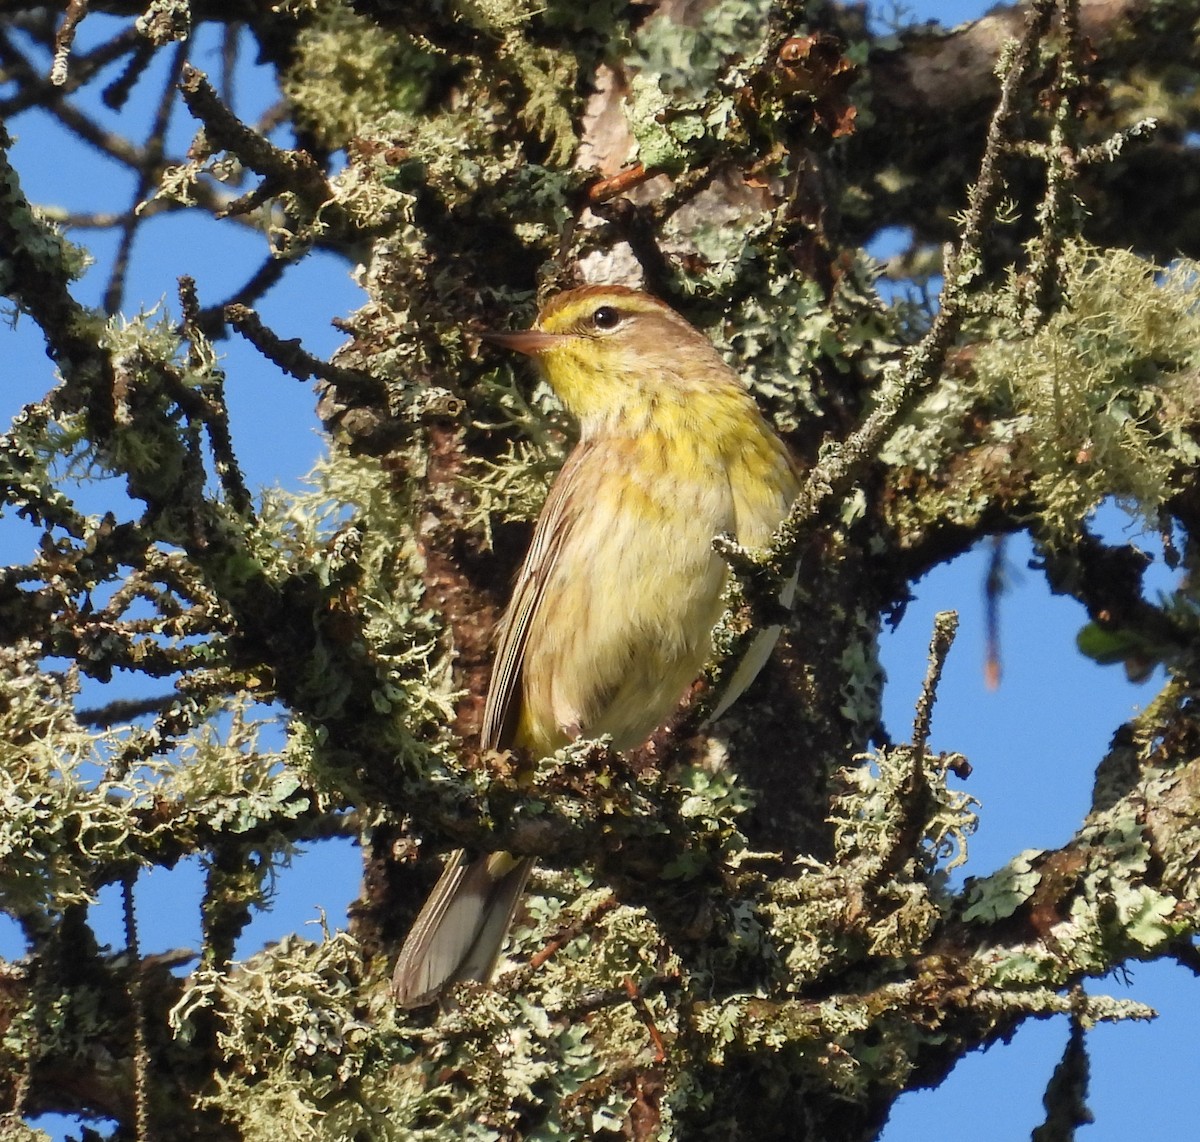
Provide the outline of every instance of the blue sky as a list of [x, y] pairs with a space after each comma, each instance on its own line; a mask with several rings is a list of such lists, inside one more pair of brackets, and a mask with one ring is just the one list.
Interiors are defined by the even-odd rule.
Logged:
[[[1004, 680], [994, 692], [984, 685], [984, 582], [988, 553], [981, 548], [922, 579], [899, 628], [883, 640], [886, 720], [894, 736], [905, 737], [919, 689], [934, 612], [956, 608], [961, 632], [949, 658], [934, 719], [933, 748], [964, 752], [974, 768], [965, 786], [984, 806], [965, 874], [986, 875], [1023, 849], [1057, 846], [1068, 840], [1089, 804], [1093, 769], [1117, 726], [1153, 697], [1158, 681], [1132, 687], [1118, 668], [1101, 668], [1077, 655], [1073, 639], [1086, 617], [1076, 602], [1051, 597], [1039, 572], [1028, 569], [1030, 543], [1018, 536], [1006, 548], [1012, 586], [1000, 609]], [[1191, 1133], [1190, 1081], [1200, 1044], [1200, 990], [1184, 970], [1166, 965], [1135, 966], [1129, 979], [1100, 980], [1091, 987], [1148, 1002], [1162, 1013], [1154, 1025], [1103, 1026], [1091, 1032], [1095, 1125], [1080, 1132], [1083, 1142], [1165, 1137]], [[1011, 1044], [969, 1056], [939, 1090], [903, 1096], [883, 1136], [886, 1142], [915, 1142], [953, 1120], [956, 1142], [997, 1142], [1025, 1136], [1041, 1119], [1040, 1095], [1067, 1038], [1064, 1019], [1024, 1025]], [[231, 381], [228, 392], [235, 442], [251, 484], [296, 487], [322, 450], [309, 387], [283, 377], [236, 337], [220, 345]], [[251, 234], [230, 243], [230, 227], [183, 214], [154, 219], [139, 236], [126, 310], [166, 303], [175, 312], [175, 277], [186, 272], [196, 279], [203, 304], [225, 298], [263, 258], [261, 242]], [[32, 200], [68, 209], [124, 208], [132, 192], [131, 178], [108, 160], [76, 144], [45, 116], [24, 115], [9, 126], [19, 137], [12, 156]], [[273, 908], [257, 917], [238, 947], [242, 955], [318, 919], [319, 909], [338, 927], [358, 886], [358, 855], [351, 845], [326, 842], [301, 855], [279, 878]], [[329, 323], [363, 301], [344, 261], [310, 254], [257, 306], [267, 323], [285, 337], [302, 337], [308, 350], [326, 357], [342, 340]], [[137, 895], [146, 952], [199, 944], [199, 872], [187, 861], [174, 871], [156, 870], [140, 879]], [[4, 384], [0, 410], [10, 414], [48, 388], [52, 373], [35, 326], [24, 320], [13, 330], [0, 328]], [[99, 260], [77, 289], [81, 301], [98, 303], [114, 241], [96, 231], [74, 233]], [[27, 558], [35, 534], [18, 520], [0, 518], [0, 556], [5, 564]], [[906, 4], [912, 16], [952, 23], [979, 13], [985, 4]], [[121, 943], [116, 892], [108, 892], [94, 911], [102, 937]], [[270, 77], [245, 63], [239, 90], [269, 99]], [[202, 28], [199, 67], [217, 69], [215, 38]], [[1106, 534], [1124, 533], [1128, 524], [1115, 508], [1102, 513]], [[0, 954], [20, 955], [20, 942], [0, 923]], [[84, 42], [112, 24], [92, 15], [80, 29]], [[1170, 581], [1159, 559], [1151, 581], [1162, 587]], [[91, 490], [99, 511], [111, 486]], [[180, 116], [175, 129], [185, 144], [191, 129]], [[99, 117], [117, 129], [119, 120], [101, 109]], [[1137, 540], [1154, 553], [1152, 536]], [[159, 80], [142, 81], [154, 93]]]

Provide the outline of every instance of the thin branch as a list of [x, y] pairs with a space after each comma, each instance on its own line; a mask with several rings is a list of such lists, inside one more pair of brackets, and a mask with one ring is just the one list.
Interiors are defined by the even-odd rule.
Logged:
[[1069, 1037], [1062, 1056], [1049, 1081], [1042, 1099], [1046, 1114], [1044, 1122], [1033, 1130], [1030, 1142], [1073, 1142], [1076, 1136], [1076, 1128], [1093, 1122], [1094, 1118], [1086, 1103], [1090, 1077], [1090, 1061], [1085, 1039], [1086, 998], [1080, 987], [1073, 990], [1072, 998], [1077, 1002], [1078, 1010], [1071, 1015]]
[[933, 708], [936, 701], [937, 689], [949, 651], [956, 635], [959, 619], [956, 611], [944, 611], [937, 614], [934, 619], [934, 629], [929, 648], [927, 671], [917, 705], [912, 734], [912, 743], [919, 756], [923, 755], [930, 733]]
[[653, 1015], [648, 1006], [630, 977], [626, 976], [622, 981], [631, 1004], [646, 1028], [655, 1049], [655, 1062], [661, 1064], [667, 1059], [667, 1053], [663, 1039], [655, 1023]]
[[189, 46], [185, 40], [176, 46], [143, 153], [144, 161], [139, 170], [131, 206], [122, 219], [120, 240], [103, 300], [104, 311], [110, 315], [116, 313], [121, 306], [133, 242], [143, 220], [137, 208], [156, 184], [158, 175], [163, 166], [166, 135], [171, 115], [177, 96], [177, 78], [186, 62]]
[[147, 1038], [146, 1013], [138, 932], [134, 904], [134, 887], [137, 876], [136, 870], [126, 874], [122, 881], [122, 901], [126, 951], [129, 961], [127, 987], [133, 1015], [133, 1053], [134, 1079], [133, 1083], [135, 1132], [136, 1142], [154, 1142], [150, 1124], [149, 1053]]
[[283, 339], [268, 328], [254, 310], [242, 305], [230, 305], [225, 308], [225, 319], [269, 360], [290, 376], [301, 381], [317, 378], [325, 380], [348, 392], [377, 397], [383, 390], [382, 382], [369, 375], [331, 364], [306, 352], [298, 339]]
[[63, 21], [55, 37], [54, 56], [50, 74], [50, 82], [57, 87], [65, 86], [68, 78], [68, 62], [77, 27], [88, 11], [88, 0], [69, 0]]
[[1044, 149], [1043, 161], [1046, 173], [1046, 190], [1037, 211], [1040, 234], [1034, 250], [1030, 272], [1032, 288], [1027, 299], [1026, 323], [1031, 332], [1045, 320], [1058, 300], [1058, 269], [1067, 228], [1065, 224], [1073, 199], [1072, 188], [1078, 173], [1078, 103], [1081, 86], [1080, 65], [1082, 48], [1076, 0], [1063, 0], [1060, 21], [1060, 34], [1064, 43], [1056, 58], [1056, 74], [1049, 96], [1055, 102], [1048, 145]]
[[[69, 72], [60, 88], [56, 89], [16, 49], [10, 41], [5, 40], [7, 51], [20, 58], [26, 64], [20, 73], [9, 77], [17, 79], [19, 85], [16, 94], [0, 102], [0, 116], [8, 117], [34, 106], [44, 106], [48, 101], [62, 98], [73, 93], [90, 81], [96, 73], [114, 61], [136, 49], [137, 45], [143, 41], [133, 25], [122, 29], [113, 37], [88, 52], [75, 55]], [[6, 58], [5, 64], [10, 70], [14, 70]]]
[[0, 102], [0, 117], [8, 118], [29, 107], [39, 106], [59, 120], [67, 129], [120, 164], [137, 169], [142, 159], [140, 152], [120, 136], [107, 132], [63, 98], [64, 92], [45, 79], [0, 28], [0, 64], [19, 85], [18, 96]]
[[172, 693], [141, 699], [130, 699], [116, 700], [103, 706], [79, 709], [75, 713], [75, 719], [80, 725], [91, 728], [106, 728], [114, 725], [127, 723], [147, 715], [160, 713], [179, 700], [176, 694]]
[[603, 917], [619, 905], [617, 898], [610, 895], [602, 900], [585, 914], [579, 917], [559, 930], [549, 941], [530, 958], [527, 967], [530, 972], [536, 972], [559, 951], [586, 931], [594, 928]]
[[129, 60], [119, 76], [103, 89], [101, 96], [102, 102], [112, 110], [119, 110], [123, 108], [134, 86], [149, 66], [158, 50], [159, 46], [148, 39], [139, 36]]
[[907, 353], [899, 371], [881, 393], [875, 408], [844, 444], [831, 446], [811, 471], [798, 498], [763, 559], [779, 568], [792, 566], [801, 545], [804, 531], [826, 505], [843, 495], [860, 471], [871, 461], [915, 402], [936, 382], [949, 349], [965, 317], [969, 289], [977, 275], [983, 242], [1001, 184], [999, 165], [1014, 115], [1018, 93], [1036, 64], [1036, 47], [1046, 33], [1055, 8], [1054, 0], [1035, 0], [1029, 11], [1024, 36], [1008, 57], [998, 103], [992, 117], [978, 178], [970, 188], [961, 241], [948, 260], [940, 306], [925, 337]]
[[648, 170], [639, 162], [611, 176], [598, 179], [588, 184], [585, 190], [585, 198], [588, 205], [595, 206], [605, 202], [619, 195], [625, 194], [643, 183], [653, 176], [654, 172]]
[[[128, 30], [86, 56], [76, 57], [66, 86], [60, 89], [52, 85], [0, 28], [0, 64], [18, 84], [17, 94], [0, 102], [0, 119], [8, 118], [31, 107], [39, 107], [57, 119], [63, 128], [120, 165], [133, 171], [139, 179], [148, 178], [147, 190], [157, 184], [166, 167], [161, 148], [157, 155], [136, 146], [123, 136], [105, 129], [66, 98], [97, 70], [130, 51], [134, 54], [125, 71], [102, 95], [107, 106], [119, 107], [157, 48], [143, 38]], [[229, 203], [202, 180], [192, 187], [199, 206], [215, 217], [227, 209]], [[64, 216], [63, 223], [94, 228], [120, 225], [126, 216], [122, 214]], [[164, 204], [155, 199], [140, 212], [143, 218], [165, 209], [181, 209], [176, 203]]]
[[192, 366], [207, 375], [207, 383], [203, 388], [204, 408], [203, 418], [209, 438], [215, 469], [227, 502], [238, 515], [247, 520], [254, 518], [253, 499], [247, 487], [234, 452], [224, 388], [224, 375], [216, 366], [207, 339], [200, 326], [201, 312], [193, 279], [184, 275], [179, 280], [179, 293], [183, 318], [183, 331], [189, 342]]
[[[64, 211], [51, 207], [43, 207], [43, 212], [50, 220], [70, 229], [93, 230], [110, 229], [121, 226], [126, 216], [126, 211], [79, 213]], [[195, 208], [191, 205], [156, 196], [138, 204], [138, 219], [142, 222], [160, 215], [177, 213]], [[226, 202], [203, 182], [194, 185], [193, 191], [197, 200], [197, 206], [215, 218], [227, 216]], [[262, 229], [257, 220], [232, 216], [232, 221], [256, 236], [262, 236]], [[267, 260], [280, 263], [281, 271], [291, 262], [286, 258], [272, 258]]]
[[209, 337], [216, 338], [223, 335], [226, 318], [226, 311], [233, 307], [249, 307], [281, 280], [292, 261], [288, 258], [268, 256], [237, 291], [224, 301], [201, 309], [197, 317], [198, 327], [204, 330]]
[[314, 159], [305, 151], [279, 149], [239, 119], [219, 97], [202, 72], [187, 64], [182, 71], [181, 88], [184, 100], [194, 117], [203, 122], [211, 146], [234, 153], [247, 167], [266, 178], [275, 188], [293, 190], [308, 202], [319, 204], [327, 201], [333, 196], [327, 180]]

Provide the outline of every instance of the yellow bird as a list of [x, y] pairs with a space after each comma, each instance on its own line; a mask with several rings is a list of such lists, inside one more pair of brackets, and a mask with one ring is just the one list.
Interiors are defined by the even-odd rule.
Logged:
[[[610, 734], [617, 749], [635, 748], [671, 714], [711, 653], [711, 631], [721, 614], [728, 567], [713, 549], [713, 538], [724, 532], [750, 548], [765, 546], [799, 490], [799, 474], [785, 447], [708, 339], [667, 306], [642, 292], [618, 286], [590, 286], [558, 294], [547, 301], [529, 332], [486, 334], [485, 341], [532, 356], [580, 430], [579, 440], [551, 487], [499, 630], [496, 658], [485, 708], [481, 745], [485, 750], [515, 748], [537, 759], [574, 740]], [[406, 940], [395, 969], [393, 989], [402, 1007], [426, 1004], [455, 982], [490, 978], [534, 861], [498, 852], [470, 859], [461, 850], [453, 854]], [[779, 628], [761, 633], [735, 675], [718, 714], [747, 686], [769, 655]]]

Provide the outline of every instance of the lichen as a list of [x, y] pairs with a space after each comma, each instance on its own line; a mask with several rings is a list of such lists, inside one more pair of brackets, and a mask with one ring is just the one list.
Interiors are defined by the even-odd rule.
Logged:
[[[1062, 304], [1031, 334], [1024, 330], [1018, 281], [979, 304], [988, 313], [987, 336], [979, 338], [970, 376], [944, 378], [889, 443], [881, 456], [887, 464], [933, 473], [943, 470], [979, 423], [987, 424], [980, 454], [991, 444], [1016, 450], [1032, 473], [1031, 487], [1044, 540], [1053, 544], [1077, 535], [1081, 523], [1103, 500], [1112, 497], [1149, 528], [1156, 527], [1165, 499], [1177, 485], [1176, 476], [1200, 462], [1200, 447], [1194, 435], [1194, 380], [1200, 331], [1200, 289], [1195, 264], [1181, 260], [1164, 270], [1126, 251], [1100, 250], [1076, 241], [1064, 248], [1061, 265]], [[983, 504], [936, 502], [927, 510], [959, 516], [965, 524], [977, 516]], [[979, 492], [970, 480], [962, 479], [958, 494], [968, 497]]]
[[469, 1006], [441, 1016], [436, 1032], [399, 1019], [386, 996], [364, 1009], [361, 950], [347, 934], [328, 934], [317, 944], [290, 937], [227, 973], [201, 970], [193, 974], [171, 1017], [177, 1034], [187, 1037], [202, 1012], [214, 1015], [227, 1065], [203, 1103], [236, 1124], [248, 1142], [279, 1137], [349, 1141], [358, 1138], [432, 1139], [501, 1137], [518, 1129], [523, 1137], [599, 1136], [619, 1129], [631, 1098], [621, 1090], [588, 1089], [603, 1070], [600, 1042], [629, 1053], [630, 1039], [608, 1041], [605, 1025], [555, 1021], [525, 998], [481, 991]]
[[40, 668], [42, 647], [23, 641], [0, 649], [0, 782], [0, 902], [11, 915], [30, 917], [59, 912], [67, 906], [94, 900], [94, 870], [127, 859], [130, 803], [145, 796], [126, 783], [103, 779], [105, 756], [115, 739], [81, 727], [71, 711], [79, 677], [75, 673], [57, 677]]
[[[452, 757], [452, 743], [446, 728], [452, 721], [456, 694], [451, 671], [451, 653], [444, 625], [425, 604], [420, 555], [416, 544], [413, 500], [400, 492], [384, 474], [380, 460], [372, 457], [357, 457], [337, 450], [317, 464], [306, 490], [296, 495], [268, 492], [259, 517], [258, 544], [271, 555], [273, 573], [280, 575], [301, 570], [335, 581], [349, 559], [356, 580], [355, 603], [363, 633], [362, 654], [369, 650], [381, 673], [381, 685], [372, 698], [378, 711], [388, 714], [397, 765], [423, 771], [440, 770]], [[314, 687], [321, 684], [322, 666], [319, 656], [312, 664]], [[336, 771], [326, 775], [335, 786], [343, 779]]]
[[342, 2], [320, 4], [297, 34], [293, 63], [281, 77], [281, 89], [310, 128], [315, 130], [328, 148], [339, 149], [355, 136], [374, 135], [380, 120], [395, 111], [407, 116], [419, 110], [426, 96], [427, 86], [439, 62], [435, 53], [395, 28], [386, 30]]

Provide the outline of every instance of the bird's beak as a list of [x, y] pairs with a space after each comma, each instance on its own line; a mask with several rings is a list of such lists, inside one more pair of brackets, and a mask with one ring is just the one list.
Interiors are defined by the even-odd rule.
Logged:
[[480, 334], [481, 340], [487, 343], [535, 357], [559, 344], [565, 338], [560, 334], [547, 333], [537, 330], [528, 330], [519, 332], [487, 332]]

